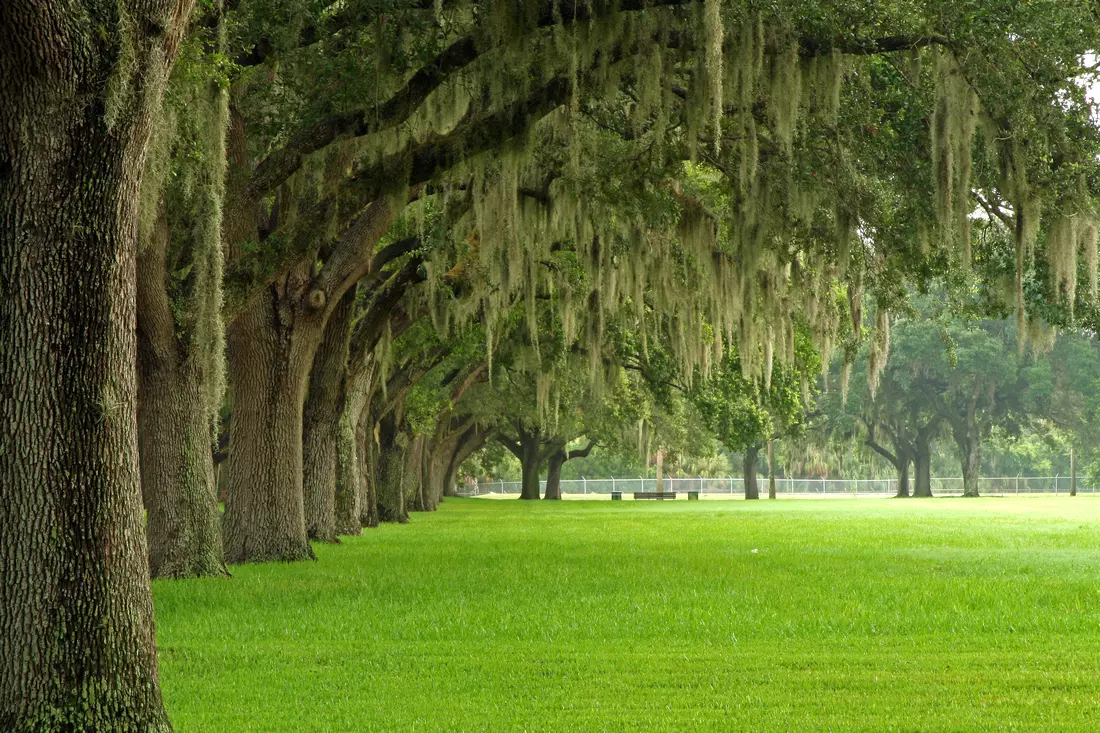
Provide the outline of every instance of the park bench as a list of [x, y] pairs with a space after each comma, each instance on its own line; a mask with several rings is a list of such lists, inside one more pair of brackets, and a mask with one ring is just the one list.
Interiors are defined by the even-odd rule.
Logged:
[[644, 491], [642, 492], [634, 492], [633, 496], [635, 500], [643, 500], [647, 499], [660, 500], [674, 500], [676, 497], [676, 492], [662, 491]]

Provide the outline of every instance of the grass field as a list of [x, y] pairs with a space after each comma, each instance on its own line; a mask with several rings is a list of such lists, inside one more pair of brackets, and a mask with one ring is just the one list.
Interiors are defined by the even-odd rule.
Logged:
[[154, 583], [163, 688], [177, 731], [461, 731], [780, 730], [785, 731], [1100, 730], [1100, 499], [1063, 497], [1036, 499], [624, 503], [449, 500], [438, 512], [318, 549], [319, 563], [237, 567], [234, 579]]

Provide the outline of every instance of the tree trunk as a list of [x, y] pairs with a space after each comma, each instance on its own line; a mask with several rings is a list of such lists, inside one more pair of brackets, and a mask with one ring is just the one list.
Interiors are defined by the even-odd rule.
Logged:
[[974, 426], [967, 426], [965, 431], [961, 428], [954, 431], [955, 440], [959, 453], [964, 485], [963, 497], [979, 497], [979, 491], [978, 480], [980, 472], [981, 452], [981, 444]]
[[204, 411], [194, 407], [205, 399], [204, 386], [195, 369], [185, 364], [155, 374], [143, 373], [139, 403], [141, 474], [142, 491], [147, 520], [149, 566], [152, 577], [179, 578], [229, 575], [224, 559], [211, 444], [211, 426]]
[[323, 339], [314, 356], [303, 413], [303, 485], [306, 528], [310, 539], [326, 542], [337, 542], [336, 511], [336, 485], [341, 416], [345, 399], [345, 380], [350, 338], [351, 318], [355, 300], [355, 289], [349, 289], [331, 314], [325, 328]]
[[303, 403], [315, 345], [307, 342], [308, 336], [300, 336], [281, 312], [275, 293], [262, 293], [234, 321], [228, 331], [229, 377], [233, 399], [229, 470], [224, 528], [227, 559], [230, 563], [315, 560], [306, 532], [303, 495], [302, 430]]
[[1070, 496], [1074, 498], [1077, 494], [1077, 475], [1075, 450], [1071, 446], [1069, 455], [1070, 459]]
[[541, 433], [537, 430], [532, 431], [522, 431], [520, 435], [521, 457], [520, 455], [522, 473], [521, 478], [521, 500], [538, 500], [540, 496], [540, 485], [539, 472], [541, 465]]
[[912, 496], [919, 498], [929, 498], [933, 496], [931, 488], [931, 441], [923, 432], [917, 436], [914, 445], [915, 450], [914, 454], [915, 482]]
[[980, 466], [981, 446], [979, 441], [975, 440], [971, 440], [965, 454], [963, 461], [964, 496], [969, 497], [979, 497], [979, 486], [978, 482], [980, 471]]
[[404, 478], [403, 485], [404, 495], [411, 511], [421, 512], [434, 510], [424, 491], [425, 455], [425, 438], [421, 434], [413, 438], [407, 454], [407, 461], [404, 471]]
[[402, 433], [398, 416], [391, 412], [379, 422], [379, 441], [377, 446], [376, 493], [379, 521], [385, 522], [408, 523], [408, 504], [406, 499], [404, 474], [408, 461], [408, 437]]
[[[0, 727], [4, 731], [170, 731], [158, 683], [153, 614], [139, 480], [136, 390], [135, 246], [141, 176], [153, 117], [191, 7], [190, 0], [146, 0], [142, 3], [4, 3], [0, 12], [0, 83], [5, 102], [0, 112], [0, 430]], [[120, 57], [124, 47], [133, 55], [124, 66]]]
[[754, 445], [745, 450], [743, 462], [744, 488], [744, 498], [747, 500], [755, 500], [759, 499], [759, 491], [757, 477], [757, 463], [759, 451], [759, 446]]
[[900, 456], [897, 464], [898, 486], [896, 494], [896, 498], [909, 498], [910, 494], [909, 487], [909, 472], [910, 462], [908, 458], [903, 455]]
[[553, 452], [548, 459], [548, 469], [545, 493], [543, 498], [549, 500], [559, 500], [562, 498], [560, 485], [561, 479], [561, 471], [564, 463], [567, 459], [564, 448]]
[[449, 458], [444, 478], [444, 496], [454, 496], [457, 492], [457, 472], [468, 457], [484, 446], [490, 437], [489, 433], [479, 429], [475, 426], [466, 431], [457, 444], [453, 453]]
[[362, 401], [354, 401], [350, 393], [340, 416], [337, 439], [337, 472], [334, 502], [336, 534], [341, 535], [360, 535], [363, 525], [360, 517], [362, 487], [365, 476], [362, 471], [362, 461], [357, 439], [357, 426], [362, 410]]
[[228, 575], [224, 561], [212, 450], [213, 442], [212, 414], [205, 367], [179, 340], [165, 282], [165, 258], [169, 232], [167, 223], [162, 217], [138, 257], [138, 416], [142, 496], [147, 518], [148, 552], [151, 577], [179, 578]]
[[373, 429], [374, 423], [369, 409], [365, 409], [361, 415], [356, 430], [356, 444], [361, 478], [360, 485], [360, 522], [362, 527], [373, 528], [379, 525], [379, 516], [377, 490], [378, 474], [378, 446], [375, 441]]
[[769, 441], [767, 452], [768, 457], [769, 485], [768, 498], [772, 500], [776, 499], [776, 482], [774, 462], [774, 441]]

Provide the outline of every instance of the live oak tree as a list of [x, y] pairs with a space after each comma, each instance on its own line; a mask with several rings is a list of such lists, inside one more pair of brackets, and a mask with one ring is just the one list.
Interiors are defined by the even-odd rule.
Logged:
[[[662, 0], [603, 2], [352, 2], [336, 4], [245, 0], [227, 15], [232, 63], [222, 233], [228, 258], [223, 289], [232, 409], [224, 547], [230, 562], [311, 558], [304, 500], [303, 410], [328, 323], [352, 289], [372, 289], [402, 269], [409, 253], [381, 262], [385, 233], [413, 199], [473, 195], [469, 225], [456, 228], [450, 265], [465, 261], [473, 296], [454, 315], [486, 327], [486, 373], [492, 373], [492, 343], [518, 298], [530, 305], [554, 288], [562, 329], [584, 322], [578, 341], [595, 348], [605, 336], [601, 318], [634, 313], [641, 334], [648, 316], [660, 319], [681, 374], [706, 373], [736, 349], [746, 377], [761, 385], [776, 363], [792, 363], [794, 323], [804, 323], [825, 359], [838, 341], [837, 286], [856, 296], [883, 287], [878, 271], [904, 278], [961, 271], [984, 256], [968, 215], [978, 202], [1012, 234], [1011, 291], [1021, 334], [1037, 311], [1026, 290], [1042, 270], [1060, 309], [1071, 313], [1095, 283], [1096, 132], [1081, 83], [1097, 17], [1090, 3], [916, 3], [832, 3]], [[0, 372], [7, 426], [0, 465], [0, 568], [7, 579], [0, 596], [0, 726], [17, 729], [165, 729], [156, 680], [137, 466], [135, 268], [142, 171], [176, 50], [194, 22], [216, 28], [217, 3], [130, 1], [57, 7], [9, 1], [0, 10], [0, 86], [9, 102], [0, 132], [0, 214], [3, 220]], [[217, 333], [189, 330], [193, 313], [218, 309], [209, 257], [187, 275], [170, 268], [190, 308], [172, 315], [186, 343], [217, 344]], [[205, 222], [221, 182], [209, 174], [184, 205]], [[560, 281], [542, 262], [571, 251], [586, 279]], [[317, 535], [328, 536], [327, 504], [321, 501]], [[562, 174], [550, 176], [542, 156], [558, 164]], [[201, 394], [218, 381], [204, 370]], [[202, 427], [187, 426], [190, 447]], [[586, 348], [595, 365], [603, 350]]]
[[158, 682], [138, 461], [135, 278], [142, 172], [164, 90], [193, 9], [190, 0], [134, 0], [121, 2], [5, 3], [0, 10], [0, 85], [6, 101], [0, 125], [0, 329], [0, 409], [5, 427], [0, 442], [0, 667], [0, 728], [12, 731], [169, 731]]
[[193, 25], [169, 84], [161, 117], [156, 124], [142, 188], [137, 270], [138, 340], [138, 420], [143, 500], [147, 515], [150, 571], [153, 577], [226, 576], [212, 449], [225, 387], [222, 281], [221, 211], [226, 163], [225, 142], [228, 109], [227, 78], [219, 60], [224, 50], [224, 25], [222, 15], [212, 13]]

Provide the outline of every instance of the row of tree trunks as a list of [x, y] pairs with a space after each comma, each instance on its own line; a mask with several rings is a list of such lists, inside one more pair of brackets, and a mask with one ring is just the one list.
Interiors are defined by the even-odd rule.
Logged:
[[0, 731], [170, 731], [158, 681], [145, 527], [140, 490], [137, 417], [136, 247], [139, 191], [150, 134], [172, 62], [190, 15], [192, 0], [149, 0], [106, 3], [74, 0], [66, 3], [5, 3], [0, 11], [0, 87], [6, 96], [0, 114], [0, 403], [0, 707]]

